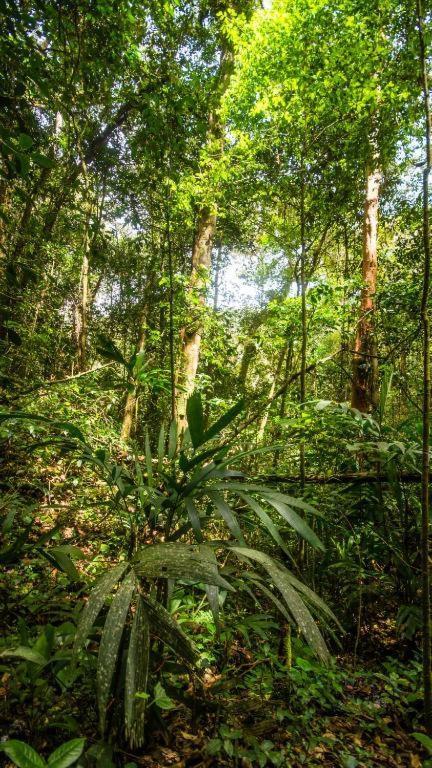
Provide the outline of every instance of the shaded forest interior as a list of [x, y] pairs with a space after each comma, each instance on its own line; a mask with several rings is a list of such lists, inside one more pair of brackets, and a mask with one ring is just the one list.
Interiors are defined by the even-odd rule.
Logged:
[[0, 761], [7, 768], [169, 768], [432, 767], [432, 693], [430, 575], [430, 175], [432, 156], [430, 96], [431, 8], [422, 0], [0, 0], [0, 624]]

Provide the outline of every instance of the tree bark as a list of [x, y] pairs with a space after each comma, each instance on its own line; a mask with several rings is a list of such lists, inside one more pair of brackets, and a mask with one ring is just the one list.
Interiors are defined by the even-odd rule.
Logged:
[[364, 211], [362, 268], [363, 285], [361, 297], [360, 316], [357, 327], [353, 359], [353, 377], [351, 397], [351, 406], [364, 413], [373, 411], [378, 406], [378, 370], [374, 323], [375, 299], [377, 280], [377, 236], [379, 193], [381, 174], [375, 163], [372, 168], [368, 167], [366, 173], [366, 193]]
[[[202, 334], [202, 310], [205, 304], [204, 292], [207, 278], [211, 265], [211, 256], [217, 221], [216, 205], [207, 204], [203, 206], [198, 215], [192, 252], [192, 268], [190, 284], [190, 295], [198, 294], [201, 311], [189, 324], [183, 327], [180, 334], [182, 342], [182, 350], [179, 374], [177, 380], [176, 403], [176, 417], [180, 434], [187, 428], [186, 408], [187, 400], [194, 390], [195, 382], [199, 359]], [[233, 68], [233, 50], [230, 42], [224, 35], [223, 39], [215, 102], [210, 110], [208, 118], [208, 140], [219, 146], [219, 153], [223, 152], [223, 134], [218, 112], [221, 100], [228, 87]]]
[[[202, 333], [202, 324], [201, 319], [192, 317], [189, 326], [185, 326], [181, 331], [182, 347], [182, 358], [180, 371], [177, 384], [177, 401], [176, 406], [178, 426], [181, 433], [187, 427], [186, 410], [187, 399], [193, 392], [198, 366]], [[211, 252], [216, 226], [216, 213], [206, 206], [200, 213], [198, 219], [192, 254], [192, 271], [190, 285], [190, 291], [198, 295], [200, 307], [204, 307], [205, 301], [204, 292], [207, 278], [211, 264]]]

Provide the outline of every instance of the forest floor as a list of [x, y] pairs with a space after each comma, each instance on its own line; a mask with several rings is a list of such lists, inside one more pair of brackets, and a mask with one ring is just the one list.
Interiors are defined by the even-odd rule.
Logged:
[[[421, 750], [399, 720], [398, 714], [380, 703], [384, 686], [372, 685], [367, 681], [360, 681], [357, 686], [346, 692], [345, 707], [353, 710], [351, 717], [337, 713], [319, 717], [309, 724], [305, 731], [294, 725], [278, 724], [277, 720], [266, 718], [267, 706], [262, 720], [257, 712], [256, 726], [242, 726], [242, 738], [262, 732], [261, 749], [264, 755], [267, 751], [285, 753], [280, 765], [292, 768], [303, 766], [325, 766], [333, 768], [368, 768], [372, 766], [385, 766], [411, 768], [421, 768], [424, 764]], [[208, 753], [208, 721], [201, 717], [198, 723], [193, 723], [189, 714], [185, 711], [171, 719], [169, 745], [154, 747], [147, 756], [132, 759], [139, 764], [151, 768], [178, 768], [247, 765], [236, 754], [235, 741], [231, 741], [234, 753], [231, 757], [220, 753], [213, 756]], [[368, 711], [371, 701], [376, 710], [376, 717], [372, 716], [366, 711], [361, 712], [363, 702]], [[231, 706], [244, 708], [244, 697], [232, 701]], [[236, 719], [238, 725], [243, 725], [241, 716]], [[213, 730], [218, 730], [213, 722]]]

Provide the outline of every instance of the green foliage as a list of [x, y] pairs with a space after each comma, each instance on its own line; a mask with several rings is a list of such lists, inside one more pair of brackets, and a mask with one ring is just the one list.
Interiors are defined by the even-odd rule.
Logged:
[[42, 768], [47, 765], [53, 768], [67, 768], [77, 762], [83, 751], [85, 743], [85, 739], [79, 738], [66, 742], [53, 751], [46, 762], [30, 745], [18, 740], [9, 740], [0, 744], [0, 750], [4, 752], [13, 762], [19, 768]]

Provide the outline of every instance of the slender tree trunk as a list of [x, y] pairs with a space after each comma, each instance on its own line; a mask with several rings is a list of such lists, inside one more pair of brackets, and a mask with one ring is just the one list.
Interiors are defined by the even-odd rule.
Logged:
[[424, 106], [426, 149], [426, 161], [423, 173], [423, 238], [424, 260], [423, 287], [421, 305], [421, 320], [423, 332], [423, 413], [422, 446], [422, 513], [421, 536], [423, 636], [423, 676], [425, 724], [428, 735], [432, 737], [432, 673], [431, 650], [431, 616], [430, 593], [429, 538], [429, 503], [430, 455], [430, 411], [431, 399], [430, 388], [431, 384], [430, 365], [430, 325], [428, 308], [430, 289], [430, 260], [429, 189], [429, 179], [432, 162], [430, 98], [427, 69], [427, 57], [424, 33], [424, 21], [421, 0], [416, 2], [419, 39], [420, 64]]
[[[301, 307], [301, 357], [300, 380], [300, 403], [303, 405], [306, 399], [306, 366], [307, 344], [307, 318], [306, 295], [307, 286], [306, 277], [306, 238], [305, 227], [306, 223], [305, 218], [305, 183], [303, 163], [302, 157], [300, 201], [300, 226], [301, 234], [300, 273]], [[301, 488], [304, 489], [305, 473], [305, 463], [304, 442], [302, 441], [300, 445], [300, 480]]]
[[353, 357], [353, 378], [351, 398], [351, 406], [362, 412], [370, 412], [378, 406], [378, 370], [374, 323], [375, 299], [377, 280], [377, 235], [379, 196], [379, 191], [381, 175], [375, 161], [372, 167], [368, 167], [366, 173], [366, 192], [364, 212], [362, 269], [363, 285], [361, 297], [360, 317], [358, 322]]
[[80, 321], [77, 340], [78, 348], [78, 371], [80, 372], [86, 369], [87, 355], [88, 319], [89, 297], [89, 252], [88, 233], [85, 242], [81, 274], [81, 291], [79, 312], [80, 316]]
[[[181, 331], [182, 351], [179, 374], [177, 382], [176, 405], [176, 416], [180, 435], [187, 426], [186, 411], [187, 400], [194, 389], [199, 359], [202, 334], [202, 316], [192, 319]], [[204, 293], [206, 281], [211, 265], [211, 256], [217, 221], [216, 207], [206, 204], [201, 210], [198, 215], [192, 253], [192, 269], [190, 285], [191, 294], [198, 293], [200, 306], [203, 310], [205, 303]], [[208, 121], [208, 134], [209, 142], [218, 146], [219, 153], [223, 153], [223, 133], [219, 118], [218, 111], [221, 99], [228, 87], [233, 68], [233, 52], [231, 42], [223, 36], [223, 40], [215, 102], [209, 114]]]
[[221, 263], [222, 249], [222, 245], [220, 241], [217, 245], [216, 261], [215, 270], [215, 283], [213, 305], [213, 309], [216, 313], [218, 311], [219, 289], [220, 267]]

